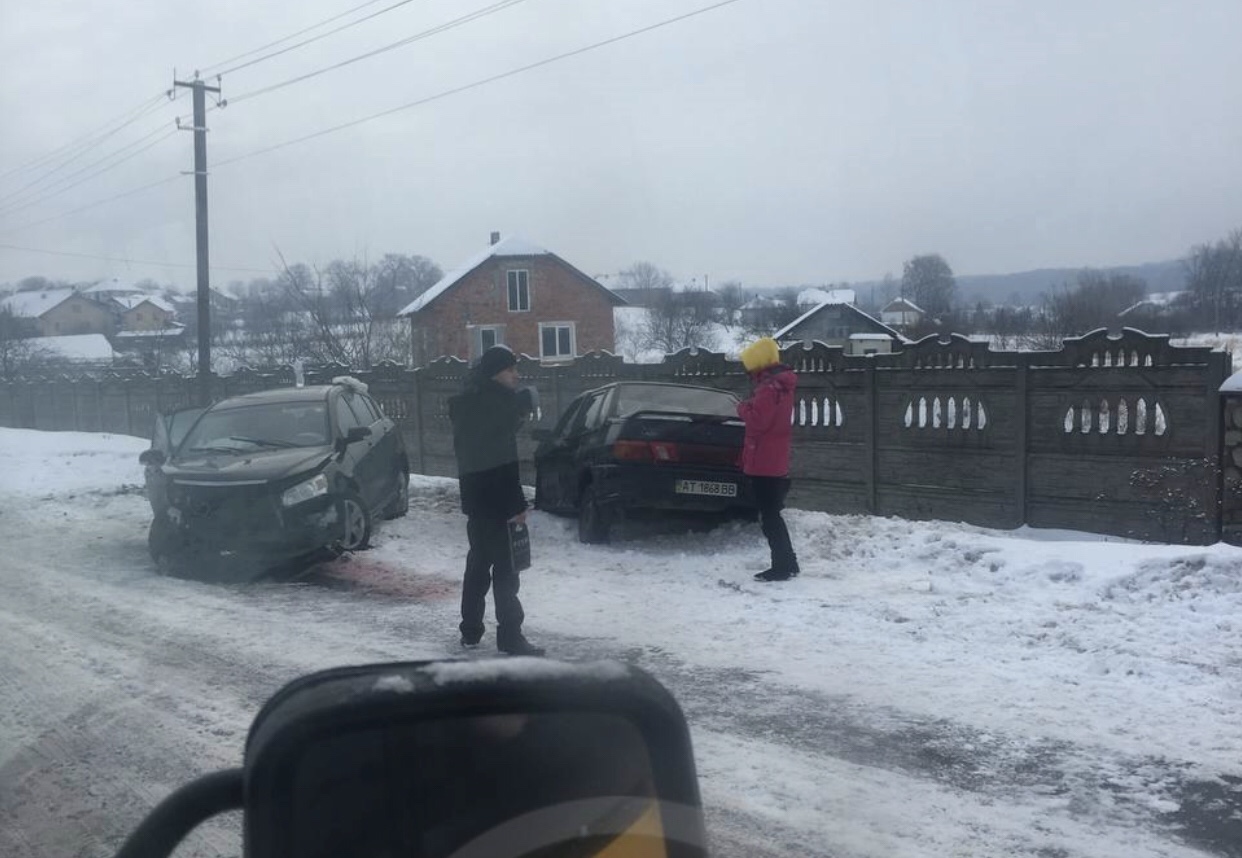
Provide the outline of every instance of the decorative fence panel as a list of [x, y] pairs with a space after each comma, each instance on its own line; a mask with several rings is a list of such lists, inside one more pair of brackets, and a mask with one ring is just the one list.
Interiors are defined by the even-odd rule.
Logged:
[[[1223, 411], [1219, 391], [1229, 372], [1230, 356], [1225, 352], [1171, 346], [1166, 338], [1127, 329], [1117, 336], [1097, 331], [1048, 352], [997, 352], [963, 337], [926, 338], [893, 355], [855, 357], [821, 343], [787, 349], [782, 356], [800, 375], [793, 423], [792, 505], [825, 511], [960, 520], [986, 526], [1066, 528], [1173, 542], [1206, 543], [1224, 536], [1242, 543], [1242, 390], [1235, 391]], [[149, 436], [156, 414], [195, 404], [200, 394], [196, 378], [109, 373], [99, 378], [27, 379], [0, 385], [0, 425], [59, 430], [103, 431]], [[393, 363], [355, 372], [339, 366], [307, 369], [304, 383], [321, 383], [343, 373], [360, 377], [403, 432], [416, 473], [455, 475], [447, 400], [461, 389], [468, 366], [452, 357], [413, 370]], [[576, 395], [615, 380], [641, 380], [708, 385], [745, 395], [750, 385], [740, 364], [714, 352], [684, 350], [657, 364], [629, 365], [613, 354], [593, 353], [566, 364], [545, 365], [523, 356], [518, 371], [540, 391], [540, 417], [529, 428], [550, 428]], [[213, 396], [219, 398], [296, 383], [293, 369], [247, 370], [212, 379]], [[527, 430], [518, 439], [525, 481], [533, 483], [533, 442]]]

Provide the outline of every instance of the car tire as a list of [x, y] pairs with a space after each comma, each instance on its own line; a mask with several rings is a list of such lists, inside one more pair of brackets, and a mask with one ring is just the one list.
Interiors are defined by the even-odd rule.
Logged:
[[578, 521], [578, 540], [584, 544], [604, 544], [610, 541], [611, 522], [610, 517], [600, 504], [593, 485], [589, 484], [582, 489], [579, 500]]
[[155, 567], [157, 574], [166, 576], [173, 573], [177, 551], [176, 528], [162, 515], [156, 515], [151, 522], [148, 533], [148, 550]]
[[338, 507], [342, 525], [342, 535], [337, 547], [343, 552], [359, 551], [368, 548], [372, 531], [372, 520], [370, 512], [361, 497], [356, 493], [351, 491], [339, 496]]
[[409, 473], [402, 469], [399, 486], [398, 494], [389, 505], [385, 508], [383, 517], [387, 520], [401, 518], [408, 514], [410, 504]]

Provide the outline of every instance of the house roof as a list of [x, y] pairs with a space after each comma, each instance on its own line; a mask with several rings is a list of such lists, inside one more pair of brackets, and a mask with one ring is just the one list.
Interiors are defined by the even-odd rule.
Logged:
[[882, 308], [881, 313], [892, 312], [913, 311], [922, 314], [926, 314], [923, 310], [911, 301], [903, 297], [898, 297], [890, 302]]
[[130, 340], [131, 339], [138, 339], [176, 337], [182, 335], [185, 331], [186, 325], [178, 323], [174, 323], [167, 328], [155, 330], [125, 331], [117, 332], [114, 336], [118, 339]]
[[767, 309], [780, 306], [783, 302], [774, 297], [764, 296], [760, 295], [753, 298], [749, 301], [742, 305], [741, 310], [754, 310]]
[[175, 313], [175, 309], [162, 299], [156, 296], [138, 295], [125, 295], [112, 298], [127, 311], [132, 310], [144, 303], [150, 303], [155, 307], [167, 313]]
[[528, 257], [547, 256], [555, 259], [610, 296], [617, 305], [625, 304], [624, 300], [595, 280], [580, 271], [542, 246], [518, 236], [510, 236], [490, 246], [484, 251], [474, 255], [458, 267], [446, 273], [443, 278], [399, 312], [398, 316], [412, 315], [423, 309], [492, 258], [501, 257]]
[[82, 290], [86, 294], [116, 293], [137, 294], [143, 293], [143, 290], [136, 287], [123, 281], [117, 277], [112, 277], [100, 281]]
[[829, 290], [817, 289], [808, 289], [800, 292], [797, 298], [797, 306], [818, 306], [826, 303], [839, 304], [854, 304], [856, 300], [855, 289], [833, 289]]
[[92, 362], [97, 361], [111, 361], [114, 356], [113, 348], [106, 337], [101, 334], [82, 334], [73, 335], [31, 338], [28, 342], [37, 349], [43, 349], [59, 357], [72, 361]]
[[900, 342], [904, 342], [905, 338], [897, 331], [884, 324], [878, 320], [854, 306], [849, 304], [820, 304], [807, 312], [774, 334], [772, 338], [779, 341], [786, 337], [789, 333], [818, 313], [829, 307], [837, 309], [843, 309], [858, 316], [876, 326], [881, 333], [886, 333]]
[[38, 318], [76, 294], [75, 289], [60, 289], [20, 292], [0, 300], [0, 306], [10, 309], [15, 316], [27, 318]]

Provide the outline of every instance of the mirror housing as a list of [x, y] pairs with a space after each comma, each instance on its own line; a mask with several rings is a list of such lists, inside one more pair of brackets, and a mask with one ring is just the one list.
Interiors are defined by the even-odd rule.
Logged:
[[148, 465], [161, 466], [167, 461], [167, 457], [164, 451], [155, 448], [151, 448], [141, 452], [139, 456], [139, 463], [143, 465]]
[[333, 669], [294, 681], [268, 701], [251, 728], [245, 749], [245, 855], [254, 858], [347, 854], [417, 854], [434, 858], [456, 856], [591, 855], [622, 839], [634, 854], [686, 858], [706, 856], [704, 826], [688, 730], [680, 708], [664, 688], [641, 670], [617, 663], [570, 664], [541, 659], [510, 658], [475, 661], [416, 662]]

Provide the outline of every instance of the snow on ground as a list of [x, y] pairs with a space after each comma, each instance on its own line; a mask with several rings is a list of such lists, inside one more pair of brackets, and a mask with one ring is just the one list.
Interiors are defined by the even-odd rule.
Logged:
[[[1242, 679], [1242, 550], [1226, 545], [1191, 547], [1144, 544], [1071, 532], [1016, 531], [791, 510], [787, 515], [804, 574], [790, 583], [759, 585], [750, 576], [767, 565], [764, 541], [756, 525], [729, 525], [707, 533], [686, 533], [669, 524], [625, 525], [609, 546], [580, 546], [572, 520], [532, 513], [533, 568], [522, 575], [528, 635], [565, 659], [623, 658], [649, 669], [679, 697], [691, 723], [710, 826], [723, 854], [901, 855], [1178, 856], [1237, 853], [1207, 835], [1179, 838], [1193, 784], [1212, 784], [1235, 796], [1218, 817], [1238, 816], [1242, 742], [1237, 716]], [[0, 562], [0, 673], [13, 664], [8, 693], [88, 716], [119, 743], [127, 712], [94, 712], [112, 688], [174, 700], [156, 728], [174, 735], [193, 712], [191, 730], [173, 744], [196, 765], [226, 765], [244, 736], [244, 725], [274, 680], [349, 661], [455, 655], [456, 594], [466, 548], [455, 480], [415, 476], [410, 517], [380, 524], [372, 550], [324, 566], [304, 582], [232, 588], [155, 576], [143, 550], [148, 511], [136, 455], [147, 443], [124, 436], [0, 429], [0, 531], [13, 554]], [[47, 720], [0, 706], [0, 774], [23, 762]], [[176, 775], [139, 767], [158, 795]], [[202, 708], [175, 702], [178, 681], [187, 685]], [[194, 677], [151, 680], [152, 663]], [[91, 668], [94, 641], [116, 656]], [[5, 790], [0, 785], [0, 822], [5, 822]]]

